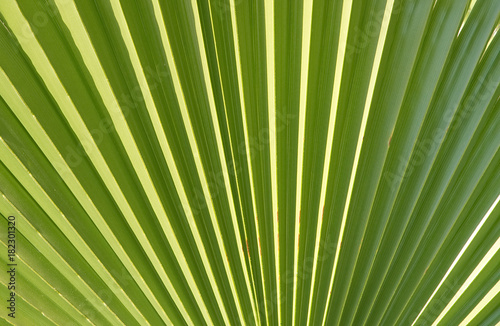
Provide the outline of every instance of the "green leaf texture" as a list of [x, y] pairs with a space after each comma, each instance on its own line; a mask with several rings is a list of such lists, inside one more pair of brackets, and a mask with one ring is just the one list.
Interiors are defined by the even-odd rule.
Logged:
[[[15, 261], [16, 289], [10, 289], [10, 273], [2, 272], [0, 325], [265, 325], [303, 326], [358, 325], [499, 325], [500, 319], [500, 64], [500, 1], [494, 0], [0, 0], [0, 259], [6, 272]], [[8, 221], [15, 219], [15, 256], [9, 255]], [[14, 316], [5, 304], [13, 290], [17, 302]]]

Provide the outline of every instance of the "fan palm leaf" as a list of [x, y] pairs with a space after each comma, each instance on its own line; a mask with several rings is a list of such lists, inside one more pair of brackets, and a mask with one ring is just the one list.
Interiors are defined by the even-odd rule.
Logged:
[[493, 325], [500, 322], [500, 39], [500, 2], [493, 0], [313, 0], [293, 1], [265, 0], [101, 0], [3, 0], [0, 4], [0, 214], [3, 220], [0, 257], [7, 271], [0, 280], [4, 301], [1, 323], [7, 325]]

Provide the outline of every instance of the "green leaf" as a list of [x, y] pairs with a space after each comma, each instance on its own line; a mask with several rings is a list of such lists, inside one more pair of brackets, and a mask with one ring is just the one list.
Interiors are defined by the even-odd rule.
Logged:
[[5, 0], [0, 3], [0, 159], [0, 260], [5, 268], [16, 266], [15, 277], [5, 272], [0, 280], [2, 301], [15, 294], [15, 320], [5, 306], [0, 316], [5, 325], [492, 325], [500, 322], [498, 303], [500, 299], [500, 73], [500, 2], [493, 0], [312, 0], [290, 1], [264, 0], [108, 0]]

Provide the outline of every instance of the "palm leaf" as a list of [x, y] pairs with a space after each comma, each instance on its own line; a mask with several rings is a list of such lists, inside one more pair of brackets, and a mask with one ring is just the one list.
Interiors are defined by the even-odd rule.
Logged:
[[5, 0], [0, 3], [0, 193], [0, 214], [3, 218], [0, 259], [8, 271], [1, 277], [2, 301], [14, 296], [2, 313], [2, 325], [488, 325], [500, 323], [500, 34], [500, 2], [492, 0], [316, 0], [292, 1], [200, 0], [96, 1], [74, 0]]

